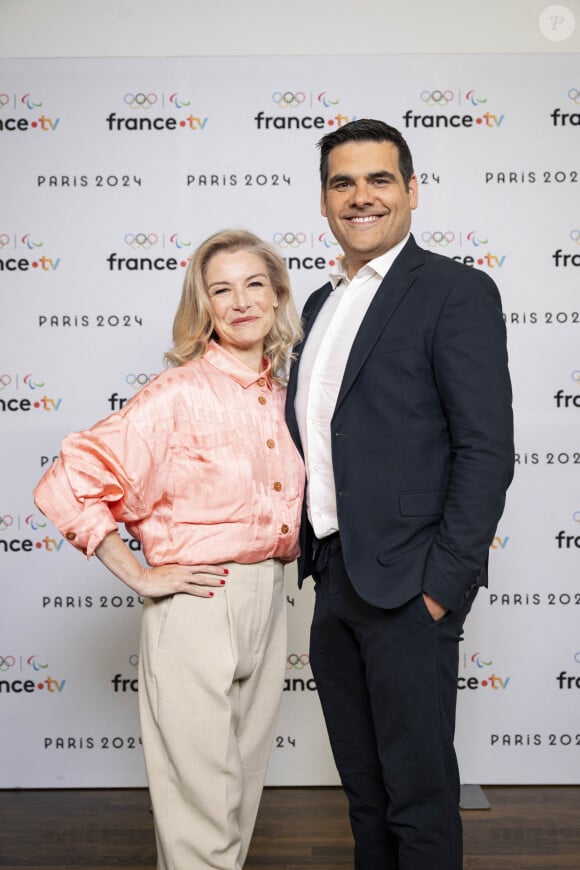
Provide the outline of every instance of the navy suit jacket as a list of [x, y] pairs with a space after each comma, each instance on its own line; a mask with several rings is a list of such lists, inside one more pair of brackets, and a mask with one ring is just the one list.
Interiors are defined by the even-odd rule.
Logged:
[[[513, 474], [514, 455], [510, 381], [507, 364], [506, 333], [497, 286], [487, 274], [417, 247], [412, 235], [382, 282], [366, 314], [351, 349], [331, 425], [332, 454], [340, 535], [345, 564], [352, 584], [363, 599], [378, 607], [396, 608], [423, 590], [451, 610], [458, 610], [476, 586], [487, 585], [487, 554], [505, 504], [505, 494]], [[302, 451], [294, 406], [302, 343], [296, 348], [297, 360], [291, 368], [287, 399], [287, 424], [298, 448]], [[313, 572], [313, 531], [303, 510], [299, 583]], [[332, 287], [329, 282], [310, 296], [303, 311], [305, 339]]]

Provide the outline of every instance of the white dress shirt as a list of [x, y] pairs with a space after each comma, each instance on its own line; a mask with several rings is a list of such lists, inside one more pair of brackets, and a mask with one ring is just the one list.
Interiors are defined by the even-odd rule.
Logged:
[[307, 477], [307, 513], [317, 538], [321, 539], [339, 530], [331, 447], [331, 421], [350, 352], [360, 326], [379, 286], [408, 239], [408, 234], [402, 241], [384, 254], [368, 262], [352, 279], [348, 279], [342, 260], [338, 261], [337, 267], [329, 276], [334, 288], [323, 305], [310, 331], [300, 358], [295, 408], [305, 458]]

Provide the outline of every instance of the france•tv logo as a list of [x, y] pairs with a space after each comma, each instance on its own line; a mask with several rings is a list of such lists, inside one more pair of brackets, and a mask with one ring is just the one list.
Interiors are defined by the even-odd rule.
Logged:
[[[61, 119], [48, 116], [43, 112], [43, 100], [30, 93], [26, 93], [21, 96], [14, 94], [0, 93], [0, 132], [26, 132], [30, 130], [45, 132], [55, 132]], [[35, 113], [36, 117], [32, 120], [27, 117], [7, 117], [9, 106], [14, 112], [22, 111]], [[37, 113], [41, 110], [41, 114]]]
[[[556, 539], [558, 549], [580, 549], [580, 534], [575, 535], [573, 534], [567, 534], [565, 530], [560, 530], [555, 536], [555, 541]], [[580, 525], [580, 510], [574, 512], [572, 515], [572, 521]]]
[[[9, 655], [0, 655], [0, 694], [19, 694], [23, 693], [30, 694], [40, 691], [53, 695], [61, 694], [66, 684], [66, 679], [56, 679], [41, 672], [48, 670], [49, 665], [40, 657], [36, 655], [24, 656]], [[14, 678], [15, 674], [20, 674], [19, 678]]]
[[[557, 106], [550, 114], [553, 126], [580, 126], [580, 111], [564, 112]], [[573, 103], [575, 107], [580, 107], [580, 90], [576, 87], [570, 87], [567, 92], [567, 98]]]
[[[202, 131], [206, 128], [209, 119], [193, 113], [190, 109], [192, 101], [176, 91], [167, 96], [163, 93], [140, 91], [127, 91], [123, 97], [123, 104], [134, 114], [130, 116], [119, 116], [114, 110], [105, 119], [108, 131], [113, 132], [130, 131], [134, 132], [153, 131], [173, 131], [181, 129], [192, 131]], [[177, 116], [158, 115], [152, 116], [149, 111], [159, 106], [162, 110], [168, 108], [177, 112]]]
[[[143, 387], [152, 382], [157, 375], [156, 373], [150, 373], [141, 372], [137, 373], [128, 373], [125, 377], [125, 383], [129, 385], [136, 393]], [[108, 397], [107, 401], [111, 412], [117, 411], [124, 407], [130, 398], [120, 396], [118, 392], [114, 392]]]
[[[580, 408], [580, 392], [574, 394], [565, 392], [564, 388], [560, 388], [553, 396], [557, 409], [576, 409]], [[580, 370], [573, 370], [570, 376], [577, 389], [580, 389]]]
[[[280, 89], [272, 92], [269, 102], [274, 105], [277, 115], [270, 115], [261, 109], [254, 117], [257, 130], [320, 130], [329, 127], [340, 127], [349, 122], [356, 120], [357, 116], [348, 116], [337, 110], [340, 100], [336, 95], [328, 91], [306, 91], [291, 89], [286, 90]], [[299, 110], [302, 114], [291, 114], [289, 110]]]
[[[174, 232], [169, 235], [146, 231], [126, 232], [122, 242], [133, 252], [128, 256], [121, 256], [116, 252], [112, 252], [105, 258], [109, 271], [173, 271], [187, 268], [191, 259], [189, 252], [192, 242], [181, 236], [178, 232]], [[158, 255], [159, 250], [153, 252], [154, 248], [164, 250], [168, 248], [172, 251], [172, 255], [168, 257]], [[142, 254], [146, 256], [135, 256], [135, 252]]]
[[47, 533], [47, 522], [43, 515], [32, 513], [23, 518], [18, 514], [14, 515], [7, 513], [3, 513], [0, 508], [0, 536], [13, 531], [23, 533], [28, 537], [20, 537], [8, 538], [0, 537], [0, 553], [28, 553], [40, 550], [52, 554], [60, 552], [64, 541], [62, 537], [58, 540]]
[[[497, 128], [501, 127], [505, 118], [505, 114], [495, 114], [488, 110], [474, 114], [470, 111], [464, 113], [462, 108], [466, 103], [468, 108], [474, 108], [481, 110], [489, 99], [477, 93], [475, 89], [470, 89], [464, 92], [460, 89], [455, 91], [448, 88], [442, 89], [437, 88], [433, 89], [428, 88], [421, 91], [419, 96], [420, 100], [426, 108], [444, 110], [443, 112], [429, 113], [422, 112], [418, 113], [409, 108], [402, 116], [406, 129], [427, 128], [468, 128], [479, 127], [485, 129]], [[451, 111], [445, 112], [451, 105]]]
[[[505, 265], [506, 255], [493, 252], [486, 248], [489, 243], [488, 233], [481, 233], [476, 230], [463, 231], [443, 230], [425, 230], [421, 235], [421, 240], [429, 249], [444, 253], [456, 261], [461, 262], [468, 266], [478, 267], [484, 269], [500, 269]], [[447, 254], [447, 247], [469, 248], [472, 252], [466, 255], [458, 254]]]
[[[61, 262], [61, 258], [50, 257], [40, 250], [44, 247], [44, 242], [35, 237], [31, 233], [26, 233], [22, 236], [5, 232], [0, 232], [0, 272], [27, 272], [31, 269], [36, 270], [40, 273], [53, 273], [58, 269]], [[17, 253], [12, 256], [4, 257], [4, 252], [8, 253], [12, 251]]]
[[[564, 669], [556, 678], [559, 690], [567, 690], [580, 689], [580, 673], [578, 673], [574, 676], [568, 674]], [[580, 668], [580, 651], [576, 651], [574, 655], [574, 662], [577, 668]]]
[[[458, 676], [458, 690], [477, 690], [481, 688], [488, 689], [495, 691], [506, 691], [511, 680], [511, 676], [503, 677], [494, 672], [488, 673], [482, 676]], [[469, 657], [465, 653], [463, 657], [463, 665], [465, 670], [475, 668], [477, 672], [491, 668], [494, 662], [492, 658], [487, 655], [477, 651]]]
[[[62, 398], [56, 398], [46, 395], [44, 379], [30, 373], [23, 375], [16, 373], [2, 373], [0, 377], [0, 412], [27, 412], [35, 410], [52, 413], [60, 410], [62, 403]], [[7, 398], [5, 391], [23, 391], [28, 394], [31, 390], [34, 395], [30, 398], [13, 397]], [[43, 391], [43, 395], [38, 394]]]
[[565, 252], [559, 247], [552, 255], [555, 268], [580, 267], [580, 230], [578, 227], [574, 227], [569, 233], [569, 238], [573, 244], [577, 246], [576, 252]]
[[272, 238], [275, 245], [279, 249], [289, 271], [300, 270], [326, 269], [335, 265], [335, 259], [328, 259], [324, 256], [316, 255], [300, 256], [300, 249], [308, 248], [313, 249], [320, 243], [326, 248], [330, 247], [330, 241], [325, 246], [321, 239], [331, 239], [328, 233], [320, 234], [316, 239], [315, 234], [292, 230], [294, 231], [275, 232]]

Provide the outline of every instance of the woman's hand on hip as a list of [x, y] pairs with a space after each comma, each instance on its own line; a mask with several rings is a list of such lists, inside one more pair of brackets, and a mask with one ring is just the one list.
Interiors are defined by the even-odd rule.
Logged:
[[228, 572], [226, 568], [208, 565], [190, 566], [174, 564], [150, 568], [144, 568], [141, 577], [138, 582], [139, 589], [134, 590], [143, 596], [154, 598], [181, 593], [189, 594], [198, 597], [211, 598], [214, 594], [213, 588], [219, 588], [225, 585]]
[[203, 565], [191, 566], [173, 564], [149, 568], [142, 565], [115, 531], [108, 534], [96, 549], [96, 555], [111, 572], [129, 586], [133, 591], [142, 596], [157, 598], [180, 593], [184, 593], [200, 597], [212, 598], [214, 594], [212, 587], [224, 587], [228, 570], [220, 566]]

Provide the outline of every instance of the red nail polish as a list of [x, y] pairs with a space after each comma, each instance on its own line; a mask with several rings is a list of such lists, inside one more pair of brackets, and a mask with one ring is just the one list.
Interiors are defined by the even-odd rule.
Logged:
[[224, 569], [223, 570], [225, 575], [228, 575], [229, 574], [229, 570], [226, 568]]
[[213, 597], [214, 595], [214, 593], [210, 591], [209, 593], [209, 597]]
[[220, 583], [220, 585], [225, 585], [226, 580], [225, 582], [225, 580], [221, 580]]

